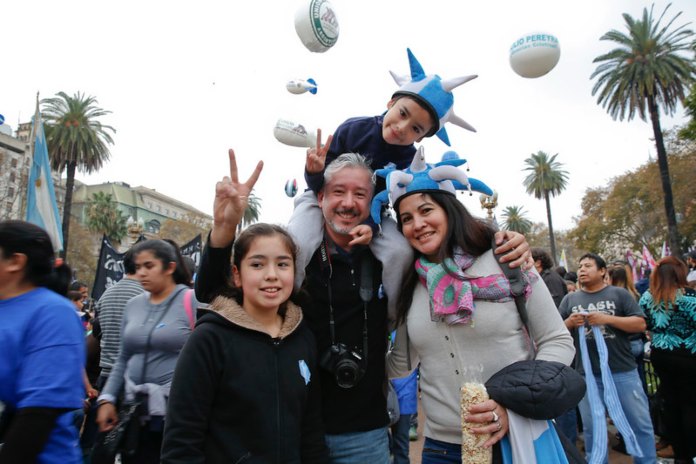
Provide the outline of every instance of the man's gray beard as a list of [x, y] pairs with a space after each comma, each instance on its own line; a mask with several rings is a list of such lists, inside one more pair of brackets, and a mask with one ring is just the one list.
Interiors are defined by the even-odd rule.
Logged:
[[352, 227], [348, 228], [342, 228], [338, 226], [332, 221], [327, 220], [326, 222], [329, 227], [335, 232], [339, 234], [345, 235], [349, 235], [349, 234], [352, 229]]

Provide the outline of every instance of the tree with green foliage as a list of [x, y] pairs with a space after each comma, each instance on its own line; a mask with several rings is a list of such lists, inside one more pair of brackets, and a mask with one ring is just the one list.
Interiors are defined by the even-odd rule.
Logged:
[[[577, 225], [571, 232], [577, 247], [590, 250], [608, 256], [621, 257], [627, 249], [640, 250], [645, 244], [654, 256], [659, 256], [658, 252], [668, 234], [665, 216], [661, 212], [662, 194], [658, 162], [652, 161], [623, 175], [613, 178], [606, 187], [588, 189], [582, 201], [582, 215], [576, 219]], [[683, 239], [682, 248], [693, 245], [696, 240], [696, 183], [693, 179], [696, 162], [696, 143], [691, 142], [691, 148], [684, 146], [681, 153], [670, 153], [675, 208], [680, 219], [678, 223], [679, 233]]]
[[654, 4], [650, 10], [644, 7], [642, 17], [637, 19], [623, 13], [628, 33], [612, 30], [604, 34], [600, 39], [615, 42], [619, 47], [594, 59], [593, 63], [600, 63], [590, 78], [597, 78], [592, 91], [593, 96], [598, 93], [598, 104], [602, 105], [614, 119], [622, 120], [626, 117], [630, 122], [637, 113], [644, 122], [648, 114], [652, 123], [664, 200], [664, 206], [669, 234], [669, 243], [673, 253], [681, 253], [668, 161], [659, 116], [660, 109], [670, 115], [674, 114], [677, 104], [685, 100], [685, 90], [696, 82], [696, 62], [694, 58], [693, 31], [687, 28], [687, 24], [671, 28], [682, 12], [679, 12], [663, 26], [662, 22], [670, 6], [668, 4], [657, 20], [653, 16]]
[[45, 122], [45, 131], [52, 168], [60, 172], [65, 168], [67, 177], [62, 227], [64, 245], [63, 256], [67, 255], [72, 201], [76, 169], [89, 174], [100, 169], [110, 156], [107, 144], [114, 144], [110, 133], [115, 133], [115, 128], [103, 124], [98, 120], [111, 112], [98, 107], [96, 98], [78, 92], [72, 96], [60, 91], [55, 97], [42, 100], [43, 108], [42, 114]]
[[88, 201], [87, 208], [87, 226], [91, 231], [106, 235], [112, 243], [116, 242], [120, 243], [123, 238], [127, 235], [127, 219], [119, 209], [113, 199], [111, 194], [103, 192], [95, 192]]
[[514, 231], [523, 234], [529, 233], [533, 225], [532, 221], [527, 218], [523, 206], [506, 206], [502, 212], [503, 228], [510, 231]]
[[528, 194], [532, 195], [538, 199], [544, 199], [546, 204], [550, 249], [554, 263], [556, 262], [557, 256], [552, 220], [550, 200], [550, 196], [557, 196], [566, 188], [568, 180], [568, 173], [562, 168], [562, 164], [556, 160], [557, 154], [550, 156], [542, 150], [532, 155], [524, 161], [527, 167], [524, 170], [529, 172], [523, 183]]

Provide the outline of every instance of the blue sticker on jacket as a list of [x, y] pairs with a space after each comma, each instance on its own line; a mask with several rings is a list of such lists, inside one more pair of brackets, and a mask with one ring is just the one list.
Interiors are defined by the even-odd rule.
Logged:
[[305, 385], [309, 384], [311, 378], [311, 374], [309, 369], [307, 365], [304, 360], [300, 360], [298, 361], [300, 373], [303, 378], [305, 382]]

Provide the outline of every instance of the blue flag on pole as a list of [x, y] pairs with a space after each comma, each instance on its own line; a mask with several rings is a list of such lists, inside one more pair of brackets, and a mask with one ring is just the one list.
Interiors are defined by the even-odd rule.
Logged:
[[26, 220], [43, 228], [49, 235], [56, 252], [63, 250], [63, 241], [62, 230], [57, 206], [49, 161], [46, 140], [37, 99], [36, 111], [33, 121], [34, 146], [33, 159], [28, 182], [27, 203]]

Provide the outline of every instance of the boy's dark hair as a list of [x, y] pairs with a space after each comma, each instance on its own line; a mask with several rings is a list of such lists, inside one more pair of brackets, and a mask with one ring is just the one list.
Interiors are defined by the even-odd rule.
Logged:
[[550, 254], [542, 248], [535, 247], [530, 250], [534, 261], [540, 261], [541, 263], [542, 270], [546, 270], [552, 268], [553, 264]]
[[[490, 250], [495, 231], [489, 224], [471, 215], [462, 203], [451, 193], [430, 191], [426, 193], [415, 193], [413, 194], [427, 195], [437, 204], [444, 209], [447, 220], [447, 229], [446, 234], [438, 254], [440, 260], [452, 256], [457, 248], [472, 256], [477, 257]], [[415, 271], [415, 266], [411, 266], [405, 276], [400, 298], [397, 304], [397, 312], [396, 321], [397, 325], [405, 322], [412, 300], [413, 293], [418, 277]], [[397, 223], [399, 231], [403, 230], [400, 216], [397, 211]]]
[[572, 271], [570, 271], [565, 274], [565, 280], [573, 283], [577, 283], [577, 273]]
[[67, 298], [74, 302], [75, 301], [80, 301], [82, 300], [82, 296], [81, 292], [74, 290], [69, 290], [67, 293]]
[[124, 273], [127, 275], [133, 275], [136, 271], [134, 258], [133, 253], [133, 249], [132, 247], [124, 253], [123, 261]]
[[69, 286], [69, 291], [77, 291], [79, 292], [81, 288], [87, 288], [88, 286], [87, 284], [81, 281], [78, 280], [72, 281]]
[[598, 270], [605, 269], [606, 269], [607, 266], [605, 260], [600, 256], [594, 253], [588, 252], [581, 256], [578, 260], [578, 262], [580, 262], [584, 259], [590, 259], [594, 261], [597, 266]]

